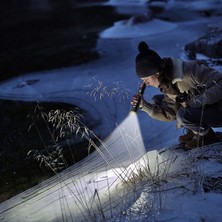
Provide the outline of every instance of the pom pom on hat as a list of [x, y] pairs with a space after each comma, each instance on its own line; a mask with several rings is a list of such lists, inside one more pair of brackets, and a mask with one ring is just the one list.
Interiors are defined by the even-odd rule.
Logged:
[[139, 52], [141, 53], [145, 53], [149, 51], [149, 46], [146, 44], [148, 43], [146, 43], [143, 41], [139, 43], [138, 48]]
[[135, 59], [136, 65], [136, 72], [139, 78], [147, 77], [156, 73], [160, 71], [162, 58], [154, 51], [150, 49], [146, 42], [143, 41], [139, 43], [138, 47], [139, 53], [136, 57], [136, 61]]

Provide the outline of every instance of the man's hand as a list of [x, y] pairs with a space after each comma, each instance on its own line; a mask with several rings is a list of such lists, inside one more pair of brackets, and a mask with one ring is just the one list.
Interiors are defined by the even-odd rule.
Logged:
[[140, 109], [143, 108], [144, 104], [144, 100], [143, 97], [137, 94], [138, 95], [134, 95], [132, 98], [131, 103], [132, 106], [136, 106], [138, 104]]

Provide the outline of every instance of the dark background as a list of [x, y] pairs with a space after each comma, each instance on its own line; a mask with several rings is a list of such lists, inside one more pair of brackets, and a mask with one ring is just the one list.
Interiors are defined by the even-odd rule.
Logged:
[[[72, 66], [88, 62], [99, 57], [99, 54], [94, 50], [98, 36], [98, 32], [100, 32], [107, 27], [112, 25], [114, 21], [124, 19], [125, 16], [116, 14], [114, 8], [109, 6], [102, 6], [97, 3], [107, 2], [104, 0], [50, 0], [46, 1], [42, 0], [3, 0], [0, 4], [0, 81], [8, 79], [14, 76], [23, 74], [29, 72], [53, 69]], [[31, 3], [36, 1], [35, 5]]]

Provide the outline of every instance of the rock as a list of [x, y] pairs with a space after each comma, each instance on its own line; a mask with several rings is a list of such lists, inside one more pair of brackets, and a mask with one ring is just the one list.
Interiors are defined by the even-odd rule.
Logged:
[[215, 27], [210, 27], [208, 33], [207, 33], [202, 37], [195, 41], [187, 44], [184, 49], [185, 49], [186, 55], [191, 59], [196, 59], [196, 53], [199, 53], [211, 58], [222, 58], [222, 26], [213, 26]]

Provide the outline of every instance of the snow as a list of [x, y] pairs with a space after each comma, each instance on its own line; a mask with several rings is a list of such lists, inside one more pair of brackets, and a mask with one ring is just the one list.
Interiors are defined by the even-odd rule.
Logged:
[[[207, 26], [221, 22], [221, 16], [204, 18], [200, 16], [193, 20], [189, 20], [189, 12], [207, 7], [217, 9], [222, 4], [218, 1], [212, 1], [207, 4], [205, 0], [191, 1], [169, 1], [170, 9], [181, 7], [186, 10], [179, 12], [188, 16], [187, 20], [176, 22], [169, 22], [153, 19], [141, 24], [133, 24], [129, 21], [119, 21], [100, 33], [97, 49], [101, 54], [101, 58], [90, 63], [74, 67], [42, 72], [31, 73], [0, 83], [0, 98], [14, 100], [37, 101], [55, 101], [75, 104], [87, 110], [93, 118], [101, 123], [95, 133], [104, 138], [104, 146], [80, 162], [46, 181], [2, 203], [0, 209], [0, 221], [106, 221], [133, 221], [221, 221], [221, 208], [222, 194], [214, 192], [205, 193], [201, 185], [206, 175], [221, 176], [221, 162], [217, 159], [221, 149], [219, 145], [213, 147], [186, 153], [172, 149], [177, 142], [177, 137], [182, 133], [182, 129], [177, 129], [174, 123], [164, 123], [153, 120], [144, 113], [140, 112], [136, 115], [130, 115], [130, 99], [137, 92], [140, 81], [135, 74], [134, 60], [137, 53], [137, 45], [142, 40], [147, 41], [150, 47], [155, 50], [162, 56], [168, 56], [185, 59], [183, 51], [183, 46], [204, 34]], [[130, 13], [132, 9], [132, 3], [136, 8], [136, 13], [144, 13], [144, 5], [146, 1], [126, 1], [114, 0], [107, 3], [116, 7], [124, 7], [124, 11]], [[156, 89], [147, 88], [144, 95], [148, 101], [155, 94], [160, 92]], [[218, 151], [218, 156], [211, 154], [209, 159], [197, 158], [198, 153], [213, 152]], [[97, 86], [105, 94], [99, 94], [101, 91], [93, 91]], [[118, 89], [116, 94], [109, 96], [113, 89]]]
[[114, 26], [102, 32], [100, 35], [101, 38], [129, 38], [142, 37], [156, 34], [155, 35], [170, 31], [175, 28], [176, 28], [176, 25], [171, 23], [162, 21], [155, 19], [154, 19], [149, 22], [140, 23], [138, 24], [134, 24], [133, 25], [131, 21], [126, 22], [122, 21], [114, 23]]

